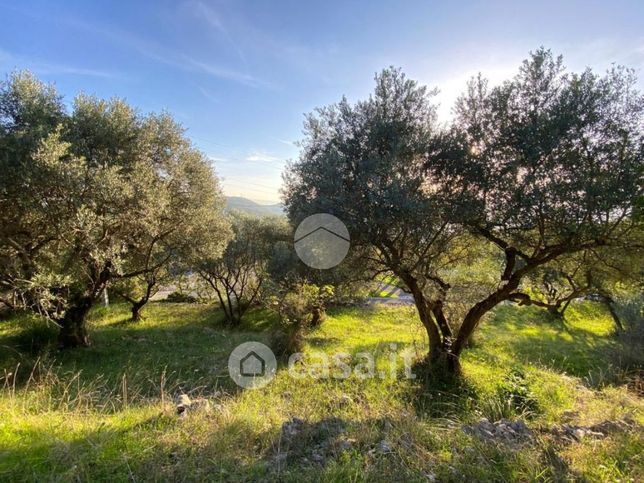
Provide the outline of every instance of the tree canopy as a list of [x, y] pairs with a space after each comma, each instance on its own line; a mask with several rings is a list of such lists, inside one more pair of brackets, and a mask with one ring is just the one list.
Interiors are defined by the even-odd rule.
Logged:
[[210, 250], [198, 256], [195, 262], [199, 275], [208, 283], [215, 292], [229, 324], [238, 325], [245, 312], [255, 303], [259, 302], [259, 298], [268, 276], [269, 267], [282, 256], [281, 243], [290, 236], [286, 221], [276, 217], [257, 217], [238, 212], [234, 212], [229, 215], [232, 229], [232, 237], [223, 253], [219, 254]]
[[167, 114], [143, 116], [120, 99], [104, 100], [85, 95], [79, 95], [68, 113], [54, 88], [39, 81], [28, 73], [16, 73], [0, 86], [0, 144], [2, 148], [0, 192], [0, 292], [5, 303], [35, 310], [61, 325], [61, 344], [65, 346], [84, 345], [88, 343], [84, 320], [94, 300], [111, 280], [136, 276], [153, 271], [169, 261], [198, 248], [220, 253], [227, 236], [227, 224], [222, 217], [223, 198], [208, 160], [185, 138], [181, 127]]
[[[307, 117], [301, 155], [285, 176], [285, 200], [289, 215], [295, 223], [314, 212], [330, 212], [342, 220], [351, 232], [352, 248], [361, 252], [365, 259], [399, 276], [412, 294], [421, 319], [429, 335], [431, 362], [446, 362], [449, 370], [458, 371], [458, 358], [483, 316], [500, 303], [526, 295], [527, 275], [545, 266], [560, 263], [581, 251], [612, 247], [632, 253], [639, 247], [634, 234], [641, 233], [641, 215], [636, 201], [641, 198], [644, 99], [635, 89], [633, 72], [616, 67], [602, 78], [588, 70], [581, 74], [566, 74], [561, 59], [542, 48], [525, 61], [514, 78], [493, 89], [480, 76], [472, 80], [456, 106], [454, 122], [446, 126], [437, 124], [430, 91], [407, 78], [400, 70], [390, 68], [377, 75], [375, 92], [366, 100], [351, 104], [345, 98], [336, 104], [319, 109]], [[490, 277], [470, 277], [473, 265], [483, 263]]]

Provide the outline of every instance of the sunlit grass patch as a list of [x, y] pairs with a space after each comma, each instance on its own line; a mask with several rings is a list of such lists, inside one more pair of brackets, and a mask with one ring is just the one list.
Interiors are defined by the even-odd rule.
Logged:
[[[548, 450], [547, 438], [521, 448], [485, 443], [461, 432], [461, 425], [481, 418], [524, 418], [536, 432], [561, 423], [564, 412], [570, 413], [574, 424], [588, 424], [630, 416], [642, 422], [642, 400], [610, 376], [610, 352], [613, 345], [611, 320], [598, 304], [573, 304], [564, 326], [551, 321], [537, 309], [504, 306], [482, 324], [473, 348], [464, 352], [464, 381], [455, 386], [425, 387], [420, 379], [405, 379], [401, 353], [421, 357], [427, 349], [427, 336], [412, 307], [364, 307], [331, 309], [322, 325], [308, 333], [304, 350], [308, 365], [317, 353], [350, 355], [352, 369], [360, 352], [373, 354], [376, 378], [363, 379], [355, 374], [346, 379], [293, 378], [283, 361], [274, 380], [262, 390], [240, 390], [227, 377], [227, 358], [233, 347], [249, 339], [268, 343], [273, 314], [255, 310], [240, 329], [228, 329], [216, 307], [198, 304], [152, 303], [139, 323], [128, 322], [128, 306], [117, 305], [92, 312], [91, 330], [94, 346], [62, 353], [53, 347], [41, 354], [17, 345], [12, 357], [3, 353], [3, 369], [22, 373], [0, 392], [0, 479], [34, 480], [38, 479], [125, 480], [131, 479], [333, 481], [338, 479], [359, 481], [426, 480], [430, 474], [440, 481], [482, 481], [586, 478], [594, 482], [641, 476], [641, 437], [630, 433], [611, 435], [600, 441], [586, 441]], [[341, 422], [344, 431], [333, 438], [351, 441], [349, 450], [328, 456], [323, 464], [299, 459], [277, 464], [283, 423], [297, 417], [313, 428], [334, 417]], [[177, 418], [173, 397], [182, 392], [208, 397], [213, 410]], [[26, 326], [23, 319], [0, 323], [0, 345], [28, 340], [38, 320]], [[312, 440], [303, 440], [302, 454], [308, 456], [317, 443], [313, 432]], [[605, 384], [592, 384], [592, 376], [603, 371]], [[394, 375], [389, 370], [392, 359], [396, 361]], [[379, 451], [384, 443], [391, 453]]]

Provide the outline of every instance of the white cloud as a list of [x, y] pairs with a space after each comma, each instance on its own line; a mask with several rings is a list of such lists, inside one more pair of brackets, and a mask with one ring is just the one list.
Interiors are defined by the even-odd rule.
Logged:
[[214, 77], [231, 81], [255, 88], [268, 88], [270, 84], [250, 74], [217, 64], [213, 62], [196, 59], [152, 41], [135, 36], [129, 32], [106, 28], [74, 19], [66, 19], [67, 23], [79, 29], [107, 38], [110, 42], [122, 45], [154, 61], [189, 72], [201, 72]]
[[261, 151], [254, 151], [247, 155], [245, 158], [246, 161], [255, 162], [279, 162], [284, 160], [276, 156], [271, 155]]
[[196, 60], [186, 56], [182, 56], [183, 62], [177, 65], [184, 68], [196, 70], [199, 70], [212, 76], [223, 79], [235, 81], [235, 82], [255, 88], [263, 87], [265, 88], [270, 87], [270, 84], [254, 76], [214, 64]]
[[198, 18], [203, 19], [221, 35], [230, 45], [236, 52], [239, 57], [246, 67], [249, 67], [244, 53], [239, 44], [233, 38], [226, 27], [220, 14], [210, 6], [200, 1], [191, 2], [187, 5], [197, 14]]
[[277, 138], [275, 138], [277, 141], [285, 145], [292, 147], [297, 147], [297, 145], [295, 141], [291, 141], [283, 139]]

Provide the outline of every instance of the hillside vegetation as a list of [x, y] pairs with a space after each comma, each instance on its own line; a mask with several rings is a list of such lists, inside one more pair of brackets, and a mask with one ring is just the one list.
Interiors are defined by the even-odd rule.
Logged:
[[284, 209], [282, 205], [278, 203], [274, 204], [261, 204], [244, 197], [234, 196], [226, 196], [226, 211], [240, 211], [257, 216], [280, 216], [284, 215]]
[[[283, 365], [270, 385], [258, 390], [240, 390], [227, 376], [227, 357], [233, 347], [246, 340], [266, 341], [267, 328], [275, 322], [269, 312], [255, 310], [238, 330], [224, 329], [222, 314], [208, 305], [151, 303], [145, 321], [128, 325], [129, 309], [124, 305], [95, 309], [90, 316], [93, 347], [64, 352], [44, 347], [52, 329], [35, 319], [16, 318], [0, 323], [0, 339], [3, 388], [0, 397], [0, 479], [7, 481], [48, 480], [136, 481], [147, 480], [294, 481], [529, 481], [539, 480], [640, 481], [644, 476], [642, 461], [642, 402], [613, 366], [615, 345], [611, 316], [598, 304], [587, 302], [572, 305], [565, 324], [551, 321], [538, 309], [502, 306], [484, 325], [463, 360], [464, 378], [459, 385], [394, 377], [386, 370], [384, 378], [335, 380], [293, 379]], [[411, 307], [334, 308], [322, 326], [307, 335], [305, 353], [374, 352], [378, 371], [386, 368], [392, 352], [422, 355], [427, 346], [426, 334]], [[481, 419], [524, 421], [532, 432], [525, 440], [484, 440], [463, 428]], [[553, 428], [630, 420], [629, 427], [577, 439], [558, 436]], [[178, 417], [175, 399], [181, 394], [207, 399], [209, 407]]]

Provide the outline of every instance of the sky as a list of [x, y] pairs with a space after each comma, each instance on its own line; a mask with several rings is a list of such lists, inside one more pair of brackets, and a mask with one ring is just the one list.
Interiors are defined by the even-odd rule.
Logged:
[[174, 1], [0, 1], [0, 69], [3, 78], [14, 69], [29, 69], [46, 82], [54, 82], [68, 103], [80, 91], [103, 97], [122, 97], [143, 112], [169, 111], [186, 129], [186, 134], [212, 161], [227, 195], [243, 196], [264, 204], [279, 202], [280, 175], [287, 161], [298, 157], [297, 139], [301, 139], [304, 115], [319, 107], [336, 102], [344, 95], [354, 102], [370, 94], [375, 73], [390, 65], [401, 67], [408, 76], [438, 90], [439, 119], [449, 121], [452, 105], [470, 77], [480, 72], [494, 84], [512, 76], [531, 50], [544, 46], [563, 56], [565, 65], [574, 72], [589, 67], [601, 72], [616, 63], [634, 68], [640, 76], [639, 87], [644, 90], [644, 1], [626, 1], [394, 1], [220, 1], [198, 0]]

